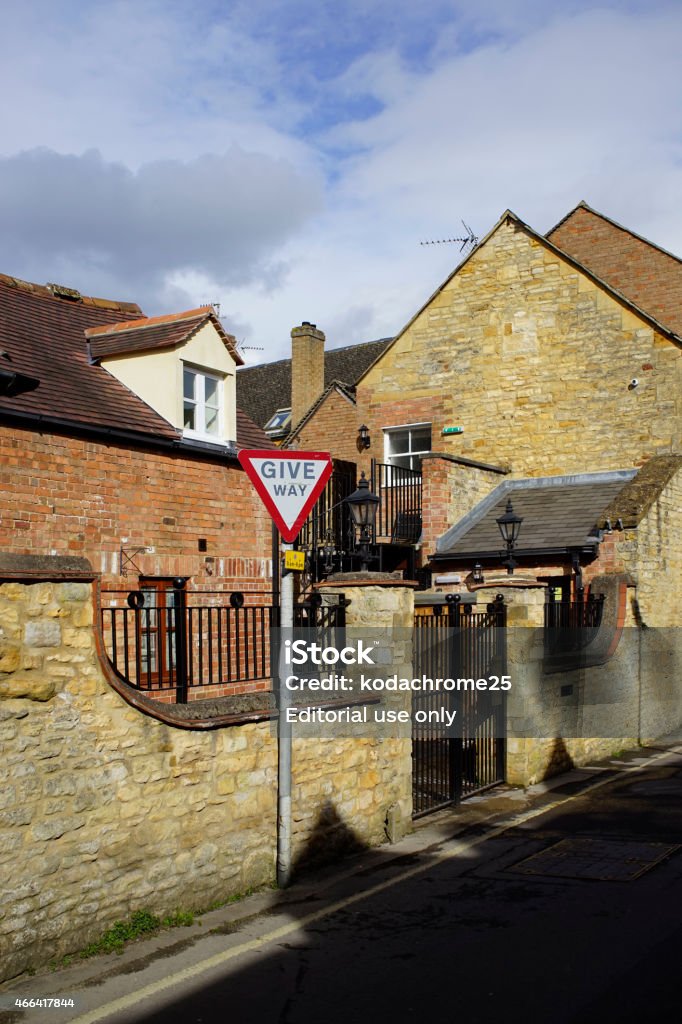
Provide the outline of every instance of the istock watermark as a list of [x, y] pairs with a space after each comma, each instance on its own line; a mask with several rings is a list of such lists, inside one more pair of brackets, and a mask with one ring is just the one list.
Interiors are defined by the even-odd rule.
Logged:
[[273, 687], [283, 720], [297, 736], [410, 737], [416, 740], [473, 736], [481, 728], [492, 738], [510, 739], [642, 737], [662, 735], [682, 724], [682, 629], [623, 629], [607, 637], [602, 630], [549, 630], [531, 627], [496, 628], [487, 634], [486, 646], [477, 646], [474, 631], [441, 628], [432, 638], [407, 628], [321, 627], [272, 631], [271, 640], [273, 655]]

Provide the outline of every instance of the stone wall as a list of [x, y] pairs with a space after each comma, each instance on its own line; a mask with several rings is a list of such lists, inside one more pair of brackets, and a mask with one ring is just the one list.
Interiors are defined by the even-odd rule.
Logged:
[[[680, 450], [682, 425], [680, 349], [522, 226], [510, 217], [462, 264], [357, 385], [358, 406], [374, 438], [390, 425], [431, 421], [433, 449], [496, 465], [509, 464], [516, 476], [538, 476], [635, 467], [652, 455]], [[463, 434], [441, 436], [442, 427], [462, 425]], [[641, 381], [637, 389], [627, 389], [632, 377]]]
[[[529, 785], [575, 766], [581, 766], [678, 729], [682, 723], [682, 653], [677, 628], [645, 629], [625, 617], [625, 578], [595, 577], [595, 591], [608, 590], [602, 627], [582, 659], [569, 657], [562, 668], [548, 666], [545, 657], [544, 609], [545, 587], [498, 582], [488, 591], [482, 589], [478, 595], [479, 604], [492, 599], [495, 590], [503, 593], [508, 607], [507, 651], [512, 687], [507, 699], [507, 781], [514, 785]], [[637, 591], [627, 588], [631, 597]]]
[[[273, 881], [276, 846], [277, 749], [272, 724], [268, 719], [201, 731], [169, 725], [135, 709], [110, 687], [97, 657], [93, 627], [92, 584], [84, 580], [49, 580], [0, 584], [0, 752], [5, 778], [0, 795], [0, 869], [5, 889], [0, 907], [0, 981], [84, 947], [114, 922], [145, 906], [160, 915], [178, 909], [200, 909], [257, 885]], [[410, 749], [398, 741], [310, 740], [295, 745], [293, 771], [294, 855], [299, 862], [335, 846], [384, 842], [387, 820], [398, 806], [405, 828], [409, 822]]]

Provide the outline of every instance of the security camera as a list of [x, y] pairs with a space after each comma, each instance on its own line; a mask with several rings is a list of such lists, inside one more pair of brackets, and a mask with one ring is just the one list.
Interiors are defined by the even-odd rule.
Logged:
[[636, 378], [632, 378], [628, 386], [628, 390], [633, 390], [637, 388], [639, 385], [639, 380]]

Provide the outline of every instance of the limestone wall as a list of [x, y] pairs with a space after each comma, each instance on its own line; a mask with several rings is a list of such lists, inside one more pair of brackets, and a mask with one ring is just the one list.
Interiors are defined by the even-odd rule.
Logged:
[[[458, 269], [358, 384], [357, 405], [374, 438], [385, 427], [413, 422], [432, 422], [432, 449], [494, 464], [509, 464], [517, 477], [628, 468], [655, 454], [680, 450], [682, 434], [682, 407], [680, 403], [681, 351], [575, 267], [510, 218]], [[462, 434], [441, 436], [444, 426], [461, 425]], [[637, 389], [627, 389], [632, 377], [641, 381]]]
[[[277, 753], [272, 723], [264, 721], [198, 732], [163, 724], [128, 705], [107, 683], [94, 647], [92, 584], [73, 581], [9, 582], [0, 585], [0, 760], [4, 777], [0, 793], [0, 876], [4, 890], [0, 906], [0, 981], [84, 947], [117, 920], [144, 906], [160, 915], [178, 909], [199, 909], [275, 878]], [[409, 823], [409, 747], [396, 741], [311, 740], [295, 745], [293, 773], [294, 856], [301, 861], [308, 849], [354, 841], [369, 844], [384, 841], [387, 815], [397, 804]]]
[[[623, 627], [624, 609], [618, 607], [619, 584], [611, 587], [607, 599], [612, 606], [605, 610], [602, 630], [586, 653], [585, 663], [567, 658], [563, 671], [549, 670], [545, 658], [543, 618], [544, 587], [506, 587], [500, 586], [508, 606], [507, 653], [512, 689], [508, 697], [507, 781], [516, 785], [529, 785], [575, 766], [581, 766], [678, 729], [682, 721], [682, 655], [677, 628], [643, 629], [635, 623]], [[479, 602], [487, 599], [485, 590], [478, 595]]]

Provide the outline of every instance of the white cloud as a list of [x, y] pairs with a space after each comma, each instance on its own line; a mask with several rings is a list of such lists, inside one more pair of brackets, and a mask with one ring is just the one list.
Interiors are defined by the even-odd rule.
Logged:
[[508, 206], [539, 230], [546, 230], [581, 199], [670, 249], [682, 254], [682, 211], [679, 206], [682, 99], [677, 45], [682, 29], [682, 9], [667, 0], [603, 0], [597, 9], [584, 0], [426, 0], [417, 7], [402, 0], [234, 0], [228, 5], [177, 0], [114, 0], [109, 4], [7, 0], [0, 40], [0, 84], [5, 98], [0, 183], [0, 270], [41, 281], [55, 279], [103, 294], [137, 300], [151, 311], [217, 299], [249, 343], [267, 347], [260, 359], [287, 355], [290, 326], [308, 318], [326, 330], [330, 344], [346, 344], [396, 332], [459, 260], [458, 247], [419, 247], [419, 240], [460, 234], [462, 217], [482, 236]]
[[106, 163], [95, 150], [79, 156], [64, 156], [42, 148], [0, 160], [0, 259], [18, 275], [36, 279], [57, 278], [85, 290], [135, 299], [154, 312], [165, 298], [184, 290], [182, 271], [189, 271], [213, 289], [236, 287], [258, 280], [262, 286], [277, 287], [286, 268], [276, 254], [285, 241], [315, 213], [321, 202], [320, 182], [313, 177], [305, 178], [284, 162], [233, 147], [223, 156], [205, 155], [185, 163], [169, 160], [144, 165], [135, 173], [119, 163]]

